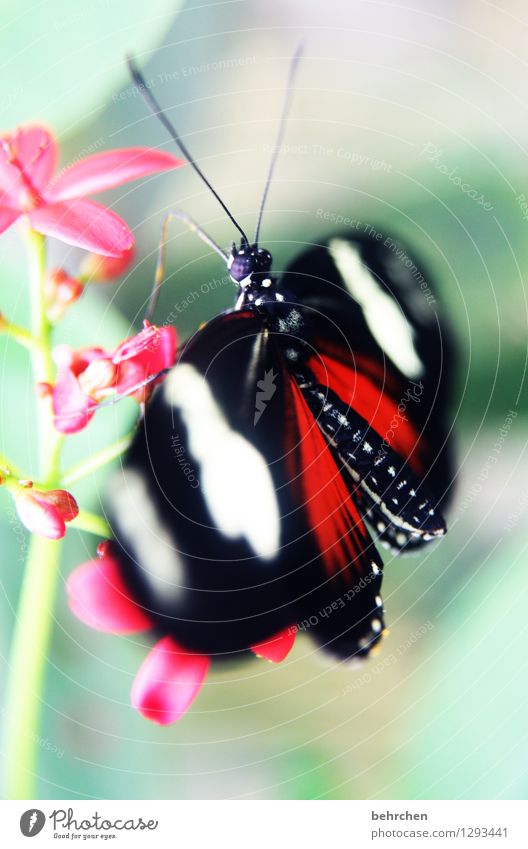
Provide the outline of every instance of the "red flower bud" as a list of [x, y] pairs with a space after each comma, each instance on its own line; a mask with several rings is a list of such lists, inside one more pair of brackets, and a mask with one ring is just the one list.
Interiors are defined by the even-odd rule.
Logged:
[[62, 319], [68, 307], [76, 301], [81, 295], [83, 291], [83, 287], [80, 281], [68, 275], [64, 269], [60, 268], [52, 269], [47, 275], [45, 284], [46, 308], [49, 321], [55, 323]]
[[44, 382], [37, 382], [35, 385], [36, 394], [39, 399], [43, 399], [51, 396], [52, 392], [52, 387], [50, 383]]
[[52, 490], [43, 492], [30, 487], [21, 487], [15, 495], [15, 502], [19, 518], [30, 531], [52, 539], [61, 539], [66, 533], [66, 522], [72, 521], [78, 514], [78, 506], [72, 495], [64, 490]]
[[80, 273], [81, 278], [87, 282], [105, 283], [112, 282], [123, 275], [131, 266], [135, 258], [135, 250], [133, 247], [120, 257], [115, 257], [103, 256], [92, 253], [87, 255], [82, 263]]

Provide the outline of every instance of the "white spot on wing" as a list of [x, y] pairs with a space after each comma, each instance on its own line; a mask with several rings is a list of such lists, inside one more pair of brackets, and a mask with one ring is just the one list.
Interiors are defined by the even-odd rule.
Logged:
[[423, 373], [423, 365], [418, 356], [413, 341], [412, 329], [396, 302], [384, 291], [375, 278], [362, 262], [359, 252], [348, 242], [341, 239], [332, 239], [329, 243], [329, 249], [332, 256], [349, 292], [362, 308], [368, 325], [373, 335], [380, 346], [403, 373], [412, 378], [420, 377]]
[[140, 473], [128, 468], [124, 476], [119, 471], [110, 480], [109, 491], [116, 519], [119, 525], [120, 533], [127, 544], [131, 547], [140, 566], [148, 573], [149, 577], [166, 597], [177, 598], [182, 582], [182, 565], [172, 536], [157, 513], [155, 503], [150, 497], [147, 487]]
[[280, 516], [272, 477], [263, 456], [246, 438], [230, 427], [203, 376], [189, 364], [180, 364], [171, 371], [164, 385], [164, 395], [168, 403], [179, 410], [188, 432], [189, 450], [200, 467], [201, 488], [213, 520], [221, 532], [230, 538], [245, 537], [257, 555], [268, 560], [278, 553], [280, 538]]

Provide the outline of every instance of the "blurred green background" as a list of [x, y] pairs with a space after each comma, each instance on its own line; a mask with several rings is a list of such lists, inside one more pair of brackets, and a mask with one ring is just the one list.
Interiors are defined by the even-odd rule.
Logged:
[[[428, 265], [456, 332], [459, 351], [451, 414], [458, 447], [459, 482], [447, 539], [418, 558], [386, 559], [384, 593], [390, 634], [379, 655], [357, 672], [326, 664], [303, 636], [280, 668], [255, 661], [211, 675], [189, 715], [173, 727], [161, 729], [141, 719], [127, 703], [131, 681], [146, 650], [134, 640], [95, 634], [71, 617], [60, 588], [40, 739], [39, 796], [43, 798], [525, 798], [528, 791], [526, 569], [528, 498], [526, 459], [527, 394], [524, 385], [527, 348], [526, 278], [528, 269], [528, 132], [526, 43], [528, 13], [522, 0], [507, 0], [498, 7], [480, 0], [410, 0], [406, 3], [348, 0], [228, 0], [187, 2], [103, 0], [75, 5], [63, 0], [35, 5], [27, 0], [1, 0], [2, 129], [37, 120], [50, 125], [59, 137], [62, 165], [95, 150], [139, 144], [168, 147], [164, 133], [129, 85], [122, 56], [134, 50], [158, 96], [213, 182], [246, 228], [254, 222], [274, 134], [289, 57], [302, 36], [306, 53], [261, 235], [280, 271], [302, 246], [319, 241], [336, 228], [320, 212], [354, 217], [401, 238]], [[152, 281], [161, 217], [173, 205], [185, 208], [223, 245], [235, 236], [226, 218], [188, 168], [104, 195], [136, 231], [138, 262], [123, 282], [94, 289], [73, 309], [60, 334], [63, 340], [110, 345], [139, 326]], [[157, 311], [157, 324], [173, 317], [181, 338], [233, 300], [234, 293], [217, 258], [176, 223], [170, 237], [167, 280]], [[26, 356], [1, 338], [0, 448], [30, 469], [33, 456], [31, 388]], [[1, 494], [0, 652], [3, 688], [26, 540], [9, 503]], [[25, 257], [16, 231], [0, 237], [1, 309], [14, 320], [25, 321]], [[132, 420], [133, 404], [101, 411], [87, 431], [69, 440], [70, 460], [112, 440]], [[62, 570], [63, 583], [74, 565], [94, 554], [95, 539], [70, 530]], [[74, 493], [95, 509], [105, 482], [102, 475]], [[54, 259], [75, 272], [81, 252], [54, 244]], [[487, 461], [511, 409], [517, 414], [502, 441], [495, 464]]]

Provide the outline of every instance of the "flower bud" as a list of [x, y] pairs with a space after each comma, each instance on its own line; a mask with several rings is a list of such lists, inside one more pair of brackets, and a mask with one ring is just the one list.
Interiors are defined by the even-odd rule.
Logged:
[[29, 486], [19, 488], [15, 495], [15, 502], [20, 521], [32, 532], [53, 539], [61, 539], [66, 533], [66, 522], [72, 521], [79, 513], [76, 501], [70, 493], [64, 490], [51, 490], [44, 493]]
[[124, 274], [132, 264], [135, 258], [135, 250], [132, 248], [119, 257], [102, 256], [92, 253], [87, 255], [83, 261], [80, 272], [80, 277], [86, 282], [90, 282], [103, 283], [112, 282]]
[[46, 276], [45, 286], [46, 306], [47, 315], [50, 322], [56, 323], [62, 319], [66, 311], [81, 295], [83, 291], [83, 285], [79, 280], [68, 275], [64, 269], [57, 268], [50, 271]]

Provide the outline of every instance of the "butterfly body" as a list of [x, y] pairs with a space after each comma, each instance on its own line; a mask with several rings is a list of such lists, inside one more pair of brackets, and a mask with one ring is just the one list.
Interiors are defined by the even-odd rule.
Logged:
[[[232, 656], [300, 621], [312, 618], [314, 639], [341, 658], [363, 656], [379, 640], [383, 627], [380, 591], [383, 564], [364, 523], [368, 520], [381, 541], [396, 551], [418, 547], [446, 532], [439, 508], [442, 493], [425, 483], [438, 446], [427, 443], [426, 411], [410, 400], [393, 436], [388, 433], [410, 378], [400, 369], [406, 362], [425, 395], [439, 389], [442, 375], [428, 371], [437, 353], [417, 353], [431, 326], [413, 318], [403, 284], [377, 280], [377, 284], [395, 306], [410, 343], [396, 364], [382, 348], [363, 304], [347, 288], [343, 269], [331, 254], [331, 240], [311, 257], [301, 258], [278, 279], [271, 274], [271, 256], [247, 245], [243, 256], [237, 252], [230, 269], [241, 290], [235, 307], [211, 320], [185, 344], [171, 373], [154, 395], [130, 453], [111, 485], [109, 510], [124, 575], [141, 605], [153, 615], [161, 633], [169, 633], [186, 648], [218, 657]], [[370, 242], [346, 241], [356, 253], [374, 248]], [[312, 273], [330, 260], [325, 277]], [[334, 613], [325, 617], [320, 613], [329, 607]], [[423, 371], [412, 370], [419, 359]]]

